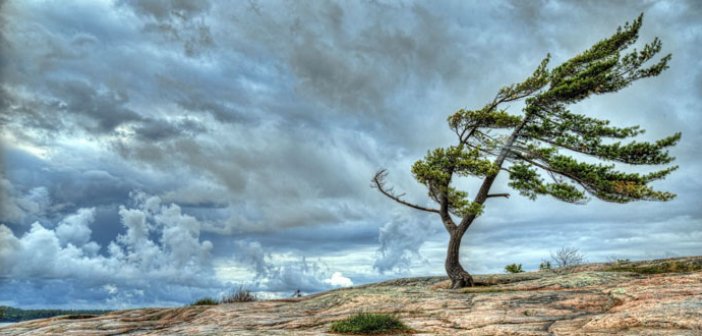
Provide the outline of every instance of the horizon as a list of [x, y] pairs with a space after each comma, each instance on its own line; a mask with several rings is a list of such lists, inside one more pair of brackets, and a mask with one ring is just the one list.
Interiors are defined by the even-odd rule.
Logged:
[[[243, 284], [263, 298], [290, 296], [296, 290], [309, 293], [403, 277], [443, 276], [447, 237], [438, 218], [397, 205], [370, 187], [371, 178], [381, 167], [389, 170], [388, 182], [414, 204], [430, 204], [424, 188], [412, 176], [409, 168], [429, 150], [454, 143], [446, 118], [460, 108], [477, 109], [492, 99], [500, 87], [525, 79], [548, 53], [552, 54], [551, 69], [645, 13], [637, 48], [659, 36], [663, 45], [661, 55], [672, 53], [671, 67], [659, 76], [638, 81], [617, 93], [592, 97], [572, 107], [574, 111], [609, 120], [614, 127], [640, 125], [647, 132], [635, 139], [651, 141], [682, 131], [681, 142], [670, 150], [680, 168], [653, 187], [678, 194], [674, 201], [613, 204], [592, 199], [585, 205], [570, 205], [545, 197], [532, 201], [509, 188], [503, 173], [491, 190], [511, 193], [511, 198], [491, 199], [462, 242], [462, 264], [473, 274], [503, 273], [506, 264], [521, 263], [528, 272], [561, 247], [577, 248], [589, 262], [702, 255], [702, 210], [699, 206], [702, 133], [694, 127], [702, 123], [697, 107], [702, 105], [702, 4], [694, 1], [589, 2], [567, 1], [519, 2], [366, 2], [198, 1], [77, 0], [68, 2], [0, 2], [3, 129], [0, 150], [0, 305], [28, 309], [114, 309], [189, 304], [202, 297], [216, 297]], [[477, 190], [477, 179], [460, 182], [471, 195]], [[518, 114], [522, 104], [513, 104], [508, 111]], [[627, 169], [650, 172], [659, 166]]]

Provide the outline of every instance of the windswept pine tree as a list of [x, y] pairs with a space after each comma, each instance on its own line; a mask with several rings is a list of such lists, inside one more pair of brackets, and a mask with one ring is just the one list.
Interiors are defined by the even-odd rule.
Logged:
[[[545, 58], [531, 75], [522, 82], [501, 88], [493, 100], [483, 107], [475, 110], [460, 109], [448, 118], [448, 125], [458, 138], [454, 146], [435, 149], [413, 165], [412, 172], [416, 180], [427, 187], [429, 198], [439, 205], [435, 208], [409, 203], [385, 184], [387, 170], [381, 170], [373, 178], [373, 186], [392, 200], [415, 209], [438, 214], [450, 236], [445, 268], [454, 288], [474, 285], [472, 277], [462, 266], [459, 259], [459, 248], [465, 232], [482, 213], [489, 198], [509, 197], [509, 193], [492, 193], [491, 188], [501, 171], [509, 175], [509, 186], [534, 201], [538, 196], [547, 195], [568, 203], [584, 204], [591, 196], [607, 202], [622, 203], [641, 200], [666, 201], [676, 196], [672, 193], [654, 190], [648, 183], [664, 178], [678, 167], [672, 166], [646, 174], [622, 172], [617, 167], [629, 165], [664, 165], [674, 161], [666, 150], [677, 143], [682, 134], [678, 133], [654, 142], [621, 141], [645, 133], [639, 126], [615, 127], [608, 121], [573, 112], [567, 107], [594, 95], [617, 92], [637, 80], [658, 75], [668, 67], [671, 54], [654, 61], [661, 48], [661, 42], [657, 37], [640, 50], [630, 48], [637, 39], [643, 16], [618, 28], [615, 34], [553, 69], [548, 68], [550, 54]], [[457, 177], [477, 177], [483, 182], [471, 200], [468, 193], [451, 186]], [[508, 113], [503, 106], [522, 100], [525, 106], [519, 115]]]

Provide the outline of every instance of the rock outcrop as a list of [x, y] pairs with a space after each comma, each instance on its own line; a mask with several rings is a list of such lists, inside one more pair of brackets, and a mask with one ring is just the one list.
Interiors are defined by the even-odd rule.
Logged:
[[702, 256], [631, 263], [592, 264], [560, 272], [545, 271], [509, 275], [475, 276], [479, 286], [457, 290], [448, 289], [448, 279], [439, 277], [401, 279], [375, 284], [331, 291], [301, 298], [218, 305], [162, 309], [143, 309], [119, 311], [91, 318], [62, 317], [24, 322], [0, 329], [0, 335], [301, 335], [329, 335], [329, 324], [360, 311], [394, 313], [416, 331], [415, 335], [670, 335], [702, 335]]

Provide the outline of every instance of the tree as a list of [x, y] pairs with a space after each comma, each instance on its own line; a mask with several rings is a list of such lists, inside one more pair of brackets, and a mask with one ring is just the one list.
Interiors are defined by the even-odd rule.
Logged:
[[551, 257], [555, 264], [557, 268], [564, 268], [578, 265], [583, 263], [584, 257], [577, 248], [563, 247], [554, 253], [551, 253]]
[[[591, 196], [607, 202], [624, 203], [640, 200], [666, 201], [676, 197], [673, 193], [655, 190], [649, 186], [650, 182], [662, 179], [678, 167], [673, 166], [649, 173], [628, 173], [613, 165], [598, 162], [607, 161], [629, 165], [662, 165], [674, 161], [666, 150], [677, 143], [682, 134], [677, 133], [654, 142], [632, 141], [624, 144], [621, 139], [634, 137], [645, 132], [639, 126], [616, 127], [603, 120], [570, 111], [568, 107], [591, 96], [619, 91], [636, 80], [656, 76], [666, 69], [671, 58], [670, 53], [653, 63], [652, 58], [661, 50], [661, 41], [657, 38], [640, 49], [628, 50], [637, 39], [643, 15], [619, 28], [611, 37], [601, 40], [585, 51], [552, 69], [547, 68], [551, 55], [546, 56], [532, 74], [522, 82], [501, 88], [491, 102], [476, 110], [461, 109], [448, 117], [448, 125], [457, 137], [457, 145], [435, 149], [413, 165], [412, 172], [416, 180], [427, 188], [429, 198], [437, 204], [438, 209], [409, 202], [386, 185], [387, 170], [379, 170], [372, 180], [372, 186], [394, 201], [418, 210], [437, 214], [450, 236], [445, 266], [453, 288], [473, 286], [472, 276], [462, 266], [459, 259], [460, 244], [465, 232], [482, 213], [487, 200], [500, 197], [509, 198], [509, 193], [492, 193], [491, 188], [500, 172], [509, 174], [509, 186], [532, 200], [545, 194], [567, 203], [584, 204]], [[482, 183], [471, 201], [468, 193], [453, 186], [454, 178], [473, 177], [481, 179]], [[509, 113], [503, 105], [520, 101], [525, 104], [519, 115]]]

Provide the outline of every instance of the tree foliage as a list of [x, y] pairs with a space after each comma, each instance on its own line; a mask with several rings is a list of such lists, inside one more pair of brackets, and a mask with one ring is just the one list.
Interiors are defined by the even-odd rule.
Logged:
[[505, 271], [509, 273], [521, 273], [525, 271], [522, 268], [522, 264], [518, 264], [514, 263], [505, 266]]
[[[671, 54], [653, 60], [663, 47], [658, 37], [638, 50], [634, 47], [643, 19], [643, 15], [621, 27], [611, 36], [596, 43], [590, 48], [554, 68], [548, 68], [551, 58], [548, 54], [524, 81], [501, 88], [490, 102], [478, 109], [461, 108], [447, 118], [449, 128], [457, 135], [457, 144], [432, 150], [412, 166], [412, 173], [417, 181], [425, 186], [429, 197], [438, 207], [425, 206], [409, 202], [386, 185], [387, 170], [380, 170], [372, 180], [373, 186], [386, 196], [404, 205], [420, 210], [438, 214], [451, 237], [445, 266], [454, 288], [473, 284], [472, 278], [460, 265], [458, 253], [462, 236], [477, 217], [483, 213], [485, 202], [492, 197], [509, 197], [509, 193], [490, 193], [499, 172], [507, 172], [509, 179], [508, 186], [532, 200], [546, 195], [567, 203], [584, 204], [592, 197], [608, 202], [621, 203], [636, 201], [667, 201], [675, 197], [673, 193], [654, 189], [650, 183], [667, 177], [678, 166], [669, 166], [645, 173], [625, 171], [628, 166], [665, 165], [675, 160], [667, 151], [680, 140], [682, 134], [676, 133], [653, 142], [632, 140], [645, 132], [638, 126], [615, 127], [608, 121], [572, 111], [569, 107], [589, 97], [618, 91], [640, 79], [657, 76], [668, 67]], [[456, 187], [455, 180], [466, 177], [478, 178], [483, 182], [474, 196]], [[521, 113], [513, 113], [504, 106], [523, 102]]]
[[[668, 67], [671, 54], [654, 61], [654, 57], [661, 49], [662, 43], [657, 37], [640, 50], [630, 48], [637, 40], [643, 16], [639, 16], [636, 20], [617, 29], [616, 33], [553, 69], [549, 69], [550, 55], [546, 56], [531, 75], [524, 81], [501, 88], [491, 102], [476, 110], [460, 109], [448, 117], [448, 124], [458, 137], [457, 145], [431, 150], [413, 165], [412, 172], [416, 180], [427, 187], [429, 198], [439, 205], [438, 209], [409, 204], [383, 184], [387, 173], [383, 170], [376, 175], [373, 184], [388, 196], [418, 209], [439, 213], [448, 229], [456, 225], [450, 215], [462, 217], [461, 225], [470, 225], [473, 219], [482, 213], [485, 200], [490, 197], [509, 195], [488, 193], [497, 174], [502, 171], [509, 173], [509, 186], [532, 200], [542, 196], [551, 196], [566, 203], [584, 204], [591, 196], [607, 202], [623, 203], [640, 200], [667, 201], [676, 196], [672, 193], [653, 189], [649, 183], [664, 178], [678, 167], [672, 166], [648, 173], [633, 173], [622, 171], [619, 165], [659, 165], [671, 163], [674, 159], [667, 150], [680, 140], [681, 134], [677, 133], [653, 142], [623, 140], [641, 135], [645, 131], [638, 126], [615, 127], [609, 121], [591, 117], [569, 110], [568, 106], [592, 96], [618, 91], [639, 79], [656, 76]], [[483, 186], [471, 200], [467, 191], [456, 189], [453, 184], [456, 177], [475, 177], [483, 179]], [[503, 109], [503, 105], [521, 100], [525, 103], [521, 114], [513, 114]]]

